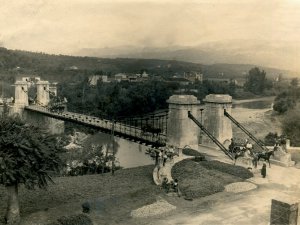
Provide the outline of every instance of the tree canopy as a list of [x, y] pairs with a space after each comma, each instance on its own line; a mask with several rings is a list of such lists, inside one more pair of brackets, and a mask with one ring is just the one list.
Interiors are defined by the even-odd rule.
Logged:
[[257, 67], [250, 69], [248, 76], [247, 75], [247, 80], [244, 86], [244, 90], [249, 91], [255, 94], [262, 94], [265, 89], [268, 85], [266, 77], [266, 73], [263, 69], [262, 71]]
[[57, 153], [61, 150], [60, 149], [54, 136], [48, 135], [46, 131], [28, 124], [25, 124], [20, 118], [16, 117], [14, 118], [2, 116], [0, 119], [0, 176], [0, 184], [7, 186], [23, 183], [28, 188], [32, 188], [37, 185], [39, 187], [46, 187], [48, 182], [51, 181], [50, 175], [52, 171], [57, 171], [60, 165], [61, 161]]

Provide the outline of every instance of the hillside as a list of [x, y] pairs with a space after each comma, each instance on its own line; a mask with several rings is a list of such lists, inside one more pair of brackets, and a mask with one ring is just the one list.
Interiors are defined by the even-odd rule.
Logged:
[[[102, 58], [77, 56], [53, 55], [42, 53], [37, 53], [15, 50], [9, 50], [5, 48], [0, 48], [0, 77], [5, 80], [10, 79], [11, 81], [12, 77], [23, 75], [38, 75], [45, 79], [52, 81], [60, 81], [69, 80], [70, 78], [75, 80], [102, 71], [108, 75], [122, 72], [129, 73], [138, 73], [144, 70], [153, 75], [166, 76], [172, 76], [178, 74], [183, 74], [183, 72], [194, 71], [202, 72], [205, 77], [218, 77], [221, 73], [225, 77], [229, 78], [244, 77], [250, 68], [254, 67], [254, 65], [233, 64], [220, 64], [204, 65], [197, 63], [188, 62], [173, 60], [149, 59], [125, 58]], [[285, 74], [287, 71], [276, 69], [261, 67], [266, 70], [269, 77], [274, 77], [281, 73]]]

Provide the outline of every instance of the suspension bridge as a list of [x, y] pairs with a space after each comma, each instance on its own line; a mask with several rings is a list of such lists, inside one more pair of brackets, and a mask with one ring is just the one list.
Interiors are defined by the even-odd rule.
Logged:
[[[232, 130], [231, 123], [234, 123], [263, 149], [265, 149], [264, 144], [260, 141], [250, 132], [230, 115], [232, 103], [232, 98], [228, 95], [208, 95], [204, 100], [205, 104], [206, 120], [202, 123], [202, 112], [200, 104], [196, 97], [189, 95], [173, 95], [167, 101], [169, 105], [168, 110], [163, 110], [158, 112], [136, 117], [121, 117], [112, 119], [100, 118], [89, 115], [66, 111], [65, 105], [68, 103], [64, 99], [59, 102], [52, 101], [54, 94], [50, 92], [48, 81], [39, 81], [36, 83], [37, 91], [37, 96], [34, 102], [29, 103], [28, 98], [28, 87], [26, 82], [20, 81], [15, 82], [15, 103], [13, 107], [20, 113], [25, 112], [35, 120], [41, 116], [57, 120], [75, 123], [100, 130], [101, 132], [110, 133], [115, 136], [118, 136], [136, 142], [154, 147], [161, 147], [167, 145], [182, 147], [187, 145], [199, 147], [199, 135], [204, 132], [206, 139], [204, 144], [214, 147], [218, 147], [225, 155], [232, 159], [233, 157], [224, 144], [232, 139]], [[201, 120], [199, 120], [200, 114], [201, 110]]]
[[166, 145], [167, 117], [167, 112], [161, 112], [158, 114], [154, 114], [146, 115], [142, 117], [138, 117], [120, 118], [117, 120], [109, 120], [87, 115], [72, 112], [64, 111], [60, 111], [52, 110], [51, 107], [47, 107], [39, 105], [30, 105], [25, 107], [25, 110], [38, 113], [48, 117], [64, 121], [78, 124], [97, 129], [103, 132], [108, 133], [113, 133], [114, 136], [119, 136], [123, 138], [131, 140], [131, 141], [153, 146], [154, 147], [160, 147]]

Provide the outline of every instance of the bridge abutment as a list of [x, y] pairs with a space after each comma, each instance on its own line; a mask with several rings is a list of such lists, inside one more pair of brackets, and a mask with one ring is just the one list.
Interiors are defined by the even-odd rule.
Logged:
[[[229, 113], [231, 113], [232, 105], [232, 97], [229, 95], [225, 95], [211, 94], [206, 96], [204, 100], [205, 104], [204, 115], [204, 120], [203, 124], [206, 129], [227, 148], [230, 143], [232, 136], [232, 126], [231, 122], [224, 114], [224, 108]], [[208, 136], [204, 135], [202, 140], [202, 144], [205, 145], [216, 148], [217, 147]]]
[[200, 101], [198, 101], [196, 97], [192, 95], [172, 95], [167, 101], [169, 104], [169, 110], [167, 126], [167, 145], [175, 146], [181, 148], [185, 147], [187, 145], [191, 147], [198, 148], [199, 127], [190, 119], [188, 117], [188, 111], [190, 111], [193, 115], [198, 117]]

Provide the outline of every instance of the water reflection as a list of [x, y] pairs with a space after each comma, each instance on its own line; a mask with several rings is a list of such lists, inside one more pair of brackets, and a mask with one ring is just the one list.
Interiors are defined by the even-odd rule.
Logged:
[[[128, 168], [140, 166], [153, 164], [152, 160], [149, 156], [145, 154], [145, 150], [149, 147], [132, 142], [128, 140], [117, 137], [115, 137], [114, 140], [114, 148], [116, 159], [120, 164], [120, 166], [124, 168]], [[109, 151], [112, 151], [113, 142], [112, 141], [111, 135], [100, 132], [90, 136], [85, 140], [84, 145], [88, 146], [93, 143], [94, 144], [101, 145], [106, 149], [108, 148]]]

